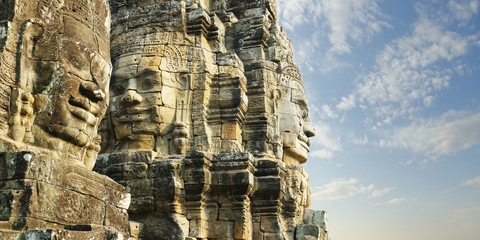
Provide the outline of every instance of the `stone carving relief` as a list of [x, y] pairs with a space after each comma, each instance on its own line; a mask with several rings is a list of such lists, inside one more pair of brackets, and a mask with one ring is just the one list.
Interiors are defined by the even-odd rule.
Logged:
[[[13, 140], [56, 151], [61, 155], [75, 163], [87, 166], [91, 170], [95, 163], [97, 154], [100, 149], [100, 138], [97, 134], [97, 128], [104, 115], [109, 99], [108, 89], [111, 71], [109, 51], [109, 27], [110, 19], [108, 6], [101, 0], [85, 1], [42, 0], [37, 3], [23, 3], [25, 21], [21, 25], [17, 42], [15, 83], [12, 87], [10, 99], [10, 111], [8, 119], [9, 135]], [[90, 4], [97, 8], [93, 13]]]
[[[308, 102], [305, 94], [304, 87], [299, 74], [291, 74], [288, 70], [293, 67], [285, 67], [279, 77], [279, 89], [281, 89], [279, 99], [276, 100], [276, 108], [278, 112], [279, 126], [279, 130], [283, 145], [283, 161], [290, 164], [306, 162], [310, 144], [309, 138], [315, 136], [315, 131], [310, 121], [309, 116]], [[298, 73], [298, 70], [293, 72]]]
[[[112, 78], [111, 87], [112, 99], [108, 117], [114, 132], [115, 143], [112, 147], [114, 151], [150, 150], [163, 154], [186, 153], [184, 145], [188, 143], [192, 99], [190, 75], [187, 69], [187, 56], [190, 51], [190, 47], [181, 45], [166, 45], [175, 43], [166, 40], [162, 44], [162, 39], [153, 40], [153, 36], [167, 37], [168, 33], [163, 35], [152, 33], [154, 34], [135, 36], [135, 42], [120, 47], [124, 47], [119, 55], [113, 55], [114, 68]], [[121, 33], [118, 37], [114, 35], [113, 40], [123, 37]]]
[[97, 128], [106, 111], [109, 100], [108, 89], [112, 67], [110, 61], [110, 12], [107, 0], [1, 0], [0, 14], [0, 122], [4, 123], [0, 129], [0, 239], [124, 239], [129, 237], [128, 209], [130, 202], [130, 194], [126, 188], [107, 177], [92, 171], [100, 148], [100, 138], [97, 134]]
[[[32, 170], [40, 179], [21, 187], [22, 191], [38, 190], [44, 196], [53, 191], [51, 195], [65, 202], [65, 216], [47, 216], [41, 207], [34, 206], [45, 221], [56, 222], [64, 229], [104, 224], [103, 235], [111, 225], [126, 233], [129, 219], [131, 239], [302, 239], [299, 229], [313, 229], [325, 233], [326, 227], [315, 227], [323, 222], [309, 210], [310, 201], [307, 172], [299, 165], [306, 161], [311, 137], [316, 134], [309, 120], [307, 101], [301, 75], [294, 61], [290, 42], [278, 24], [275, 0], [237, 1], [211, 0], [153, 0], [46, 0], [30, 1], [18, 0], [7, 6], [16, 11], [15, 18], [6, 13], [0, 21], [0, 45], [2, 51], [0, 64], [0, 122], [8, 123], [8, 127], [0, 128], [3, 144], [13, 142], [28, 149], [46, 149], [54, 153], [50, 159], [48, 154], [0, 154], [0, 185], [7, 181], [16, 181], [16, 166], [27, 166], [24, 172]], [[124, 188], [90, 170], [94, 165], [97, 172], [107, 175], [131, 191], [131, 205]], [[0, 188], [0, 199], [13, 199], [11, 189]], [[48, 202], [49, 209], [54, 211], [56, 202]], [[89, 218], [82, 217], [82, 206]], [[7, 38], [1, 34], [6, 25]], [[48, 186], [43, 191], [44, 177]], [[110, 30], [110, 10], [112, 14], [112, 26]], [[94, 204], [85, 204], [90, 198]], [[37, 201], [34, 193], [31, 202]]]

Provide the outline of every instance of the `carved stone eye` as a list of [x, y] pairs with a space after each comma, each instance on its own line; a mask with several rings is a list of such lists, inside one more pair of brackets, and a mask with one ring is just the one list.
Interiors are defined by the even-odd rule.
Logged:
[[119, 83], [117, 84], [113, 84], [111, 87], [112, 92], [113, 90], [113, 94], [117, 95], [120, 94], [124, 93], [125, 89], [122, 85], [123, 84], [119, 84]]

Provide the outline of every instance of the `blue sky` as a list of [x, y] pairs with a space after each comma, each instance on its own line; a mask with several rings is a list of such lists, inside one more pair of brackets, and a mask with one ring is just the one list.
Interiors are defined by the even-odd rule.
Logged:
[[310, 174], [313, 208], [327, 210], [329, 214], [329, 227], [333, 240], [415, 240], [446, 239], [478, 240], [480, 236], [480, 10], [480, 0], [434, 0], [424, 1], [402, 0], [276, 0], [280, 21], [293, 43], [296, 61], [301, 70], [309, 99], [311, 117], [318, 134], [313, 140], [308, 162], [304, 166]]

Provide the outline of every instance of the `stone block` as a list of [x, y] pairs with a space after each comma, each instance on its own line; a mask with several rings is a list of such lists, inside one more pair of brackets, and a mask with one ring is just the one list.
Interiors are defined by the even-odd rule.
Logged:
[[260, 217], [260, 221], [261, 225], [260, 226], [261, 231], [265, 233], [280, 233], [284, 230], [280, 222], [280, 217], [277, 215], [266, 215]]
[[127, 185], [130, 189], [132, 195], [136, 197], [137, 196], [151, 196], [153, 192], [153, 184], [154, 180], [152, 179], [147, 178], [143, 179], [138, 179], [128, 180], [126, 181]]
[[119, 208], [116, 207], [111, 205], [107, 205], [106, 208], [105, 225], [111, 227], [112, 227], [123, 233], [128, 233], [128, 215], [127, 210]]
[[315, 225], [303, 224], [299, 224], [298, 226], [297, 224], [296, 230], [295, 239], [310, 240], [308, 239], [316, 240], [320, 239], [322, 231], [322, 230], [319, 226]]
[[129, 230], [130, 236], [136, 238], [143, 237], [143, 233], [144, 225], [143, 223], [133, 221], [129, 221]]
[[138, 163], [132, 162], [134, 163], [128, 163], [124, 165], [124, 170], [123, 168], [124, 174], [124, 178], [125, 180], [134, 179], [142, 179], [147, 178], [148, 169], [148, 165], [146, 163], [140, 162], [136, 162]]
[[151, 212], [149, 213], [130, 214], [130, 219], [137, 222], [140, 222], [144, 224], [143, 233], [141, 239], [153, 239], [172, 240], [185, 239], [188, 235], [189, 227], [189, 223], [187, 219], [183, 216], [179, 214], [165, 213], [159, 213]]
[[304, 218], [304, 222], [307, 224], [311, 224], [320, 226], [325, 232], [328, 232], [328, 221], [327, 212], [323, 210], [317, 211], [319, 210], [307, 209], [305, 211]]
[[242, 141], [242, 130], [240, 124], [237, 122], [224, 122], [226, 123], [222, 123], [222, 129], [221, 138], [225, 140], [235, 140]]
[[131, 202], [129, 209], [128, 208], [129, 213], [141, 213], [154, 212], [155, 208], [154, 201], [154, 197], [152, 196], [133, 196]]
[[208, 236], [209, 238], [220, 239], [234, 239], [234, 222], [232, 221], [210, 221], [207, 228]]
[[190, 237], [201, 238], [207, 238], [208, 236], [208, 222], [205, 220], [201, 220], [195, 219], [189, 221], [189, 235]]

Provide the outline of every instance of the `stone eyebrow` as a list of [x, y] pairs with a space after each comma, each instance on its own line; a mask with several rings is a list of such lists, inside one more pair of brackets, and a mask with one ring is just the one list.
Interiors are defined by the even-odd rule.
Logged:
[[308, 107], [308, 105], [307, 100], [305, 96], [302, 92], [298, 90], [294, 90], [292, 93], [292, 97], [291, 100], [292, 102], [297, 103], [303, 106], [304, 107]]
[[137, 75], [140, 76], [145, 76], [154, 75], [158, 73], [159, 72], [149, 68], [144, 68], [140, 70], [139, 70]]

